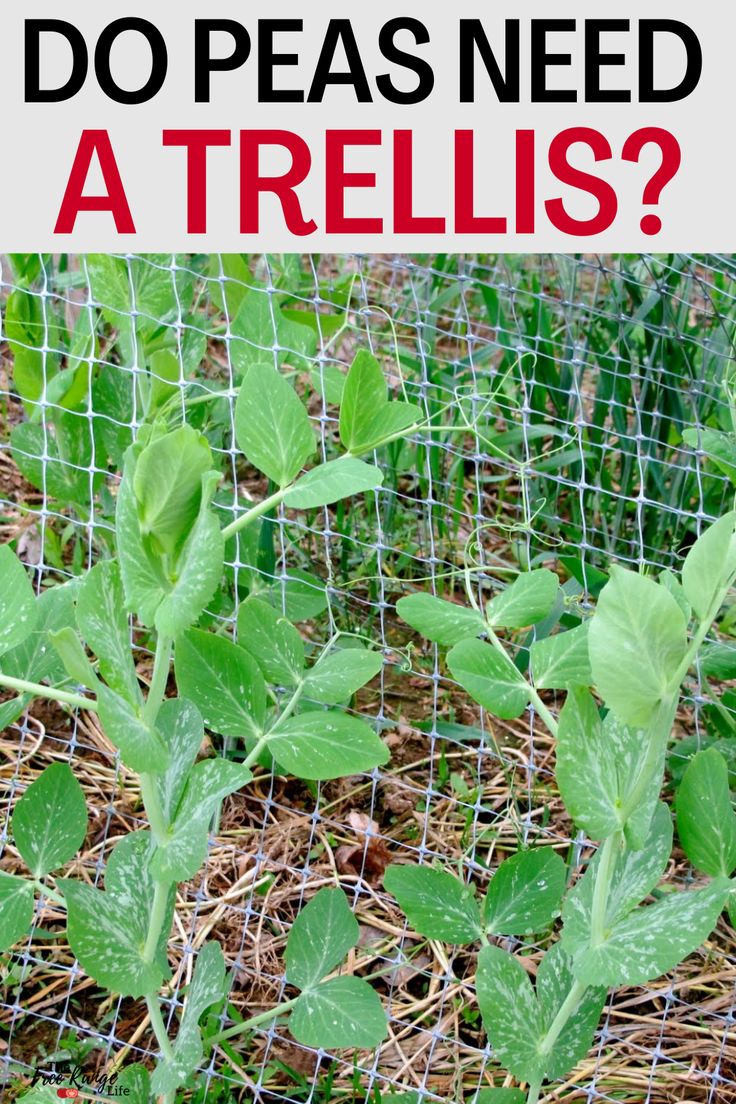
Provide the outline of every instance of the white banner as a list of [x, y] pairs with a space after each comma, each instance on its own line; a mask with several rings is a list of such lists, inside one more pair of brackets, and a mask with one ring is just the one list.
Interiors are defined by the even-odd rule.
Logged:
[[626, 0], [613, 4], [566, 0], [552, 9], [544, 0], [497, 4], [467, 0], [447, 5], [380, 0], [346, 9], [343, 2], [248, 4], [238, 0], [131, 2], [7, 0], [0, 10], [0, 37], [4, 58], [0, 246], [3, 251], [506, 251], [735, 251], [736, 221], [731, 201], [736, 155], [731, 123], [736, 8], [721, 1]]

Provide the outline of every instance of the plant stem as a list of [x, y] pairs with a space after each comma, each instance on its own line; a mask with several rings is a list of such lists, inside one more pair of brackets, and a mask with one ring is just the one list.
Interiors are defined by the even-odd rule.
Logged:
[[[520, 682], [526, 683], [531, 703], [545, 724], [552, 736], [556, 739], [558, 735], [558, 723], [551, 712], [542, 700], [535, 687], [520, 675]], [[491, 645], [511, 663], [513, 663], [503, 644], [488, 621], [486, 619], [486, 629]]]
[[244, 761], [243, 766], [250, 769], [256, 761], [261, 753], [267, 745], [268, 739], [266, 735], [262, 735]]
[[157, 789], [155, 776], [150, 774], [140, 774], [141, 793], [147, 817], [156, 842], [159, 847], [166, 847], [168, 840], [168, 827]]
[[248, 526], [282, 502], [286, 496], [294, 487], [293, 483], [264, 500], [256, 506], [246, 512], [221, 531], [226, 541]]
[[209, 1039], [213, 1046], [264, 1023], [274, 1020], [294, 1006], [299, 998], [297, 997], [282, 1003], [267, 1011], [254, 1016], [240, 1024], [233, 1025]]
[[266, 744], [270, 736], [277, 731], [294, 712], [304, 692], [304, 681], [300, 680], [291, 698], [283, 710], [276, 719], [274, 723], [264, 737]]
[[46, 897], [50, 900], [62, 906], [66, 907], [66, 903], [64, 897], [54, 889], [46, 885], [39, 879], [35, 879], [34, 884], [39, 893]]
[[159, 943], [167, 909], [170, 886], [163, 882], [156, 880], [146, 941], [143, 953], [143, 958], [146, 963], [152, 963]]
[[159, 1004], [155, 996], [147, 995], [146, 1002], [151, 1024], [160, 1050], [166, 1059], [173, 1060], [174, 1056], [173, 1049], [164, 1024]]
[[595, 883], [591, 908], [591, 947], [601, 946], [605, 940], [606, 915], [611, 881], [615, 869], [616, 851], [622, 836], [617, 832], [608, 837], [603, 844]]
[[157, 641], [153, 672], [146, 703], [143, 713], [144, 720], [150, 725], [154, 725], [161, 705], [165, 697], [167, 683], [169, 678], [173, 641], [169, 638], [160, 634]]
[[541, 1081], [537, 1081], [530, 1083], [527, 1098], [527, 1104], [537, 1104], [540, 1095], [542, 1083]]
[[27, 694], [55, 701], [80, 709], [86, 709], [93, 712], [97, 712], [97, 701], [93, 698], [89, 698], [52, 687], [19, 679], [12, 678], [4, 675], [0, 675], [0, 686], [14, 691], [20, 694]]

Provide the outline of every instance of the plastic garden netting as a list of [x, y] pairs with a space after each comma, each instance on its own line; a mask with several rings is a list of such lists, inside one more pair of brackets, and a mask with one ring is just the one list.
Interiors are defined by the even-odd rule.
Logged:
[[[252, 791], [226, 799], [213, 826], [206, 867], [182, 890], [169, 948], [175, 971], [167, 1012], [173, 1019], [204, 940], [219, 940], [232, 974], [231, 1001], [244, 1017], [273, 1004], [284, 993], [283, 942], [306, 893], [336, 881], [348, 892], [361, 926], [360, 943], [390, 1016], [390, 1037], [376, 1052], [317, 1051], [296, 1043], [280, 1021], [207, 1056], [179, 1100], [377, 1101], [399, 1091], [431, 1101], [469, 1101], [496, 1068], [472, 1001], [473, 969], [467, 954], [416, 938], [381, 885], [386, 863], [406, 855], [427, 864], [437, 857], [481, 879], [505, 847], [540, 837], [583, 848], [555, 793], [553, 745], [531, 707], [519, 721], [500, 721], [479, 710], [453, 683], [434, 647], [420, 642], [395, 615], [396, 599], [419, 588], [447, 597], [461, 592], [466, 571], [477, 586], [502, 584], [519, 566], [554, 566], [572, 602], [587, 606], [611, 561], [658, 569], [678, 564], [705, 524], [731, 507], [736, 470], [735, 404], [736, 260], [725, 256], [74, 256], [3, 257], [0, 362], [0, 543], [12, 542], [40, 591], [112, 554], [120, 461], [152, 400], [171, 421], [182, 418], [206, 434], [223, 475], [215, 500], [225, 522], [267, 488], [234, 447], [234, 402], [247, 348], [294, 380], [329, 456], [343, 371], [361, 347], [377, 355], [392, 392], [422, 407], [433, 426], [378, 452], [384, 486], [342, 505], [295, 514], [280, 506], [250, 536], [230, 543], [224, 585], [205, 616], [208, 626], [230, 625], [247, 593], [264, 593], [300, 623], [308, 640], [324, 641], [337, 627], [378, 643], [384, 658], [383, 672], [353, 704], [382, 733], [392, 754], [387, 767], [333, 783], [306, 785], [265, 773]], [[611, 999], [588, 1057], [549, 1100], [720, 1104], [736, 1098], [736, 955], [726, 917], [711, 941], [672, 974], [644, 989], [618, 991]], [[11, 1100], [34, 1067], [62, 1054], [98, 1070], [151, 1056], [153, 1043], [134, 1002], [102, 994], [78, 966], [54, 923], [37, 910], [34, 930], [14, 953], [0, 957], [0, 1070]], [[141, 825], [137, 794], [92, 718], [39, 701], [8, 723], [1, 737], [4, 817], [32, 778], [50, 761], [71, 763], [92, 813], [90, 834], [74, 870], [94, 884], [111, 840]], [[736, 764], [733, 692], [700, 680], [680, 716], [668, 774], [675, 782], [688, 753], [716, 742]], [[5, 868], [16, 869], [6, 822]], [[685, 883], [693, 877], [683, 857], [674, 874]], [[720, 631], [736, 632], [728, 612]]]

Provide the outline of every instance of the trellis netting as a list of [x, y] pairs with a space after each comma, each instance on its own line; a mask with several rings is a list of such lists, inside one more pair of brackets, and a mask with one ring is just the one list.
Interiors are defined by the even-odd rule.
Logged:
[[[731, 256], [33, 256], [3, 258], [0, 382], [0, 543], [12, 542], [40, 591], [111, 554], [120, 457], [143, 420], [141, 388], [157, 387], [162, 410], [204, 429], [224, 477], [215, 499], [223, 520], [235, 517], [267, 489], [234, 446], [234, 405], [246, 347], [296, 380], [328, 457], [343, 371], [360, 348], [377, 355], [392, 391], [421, 406], [432, 426], [379, 451], [384, 486], [345, 505], [294, 515], [281, 506], [266, 517], [255, 544], [244, 538], [228, 545], [227, 575], [236, 606], [217, 600], [204, 616], [225, 631], [237, 617], [237, 596], [257, 589], [301, 621], [308, 640], [323, 641], [336, 629], [357, 633], [382, 647], [384, 670], [353, 706], [383, 733], [392, 755], [389, 765], [364, 776], [309, 787], [265, 773], [247, 795], [227, 799], [213, 828], [206, 867], [182, 888], [169, 947], [175, 975], [163, 1010], [173, 1024], [203, 941], [216, 938], [232, 971], [230, 1008], [245, 1018], [284, 999], [283, 943], [300, 905], [314, 888], [340, 880], [361, 924], [360, 952], [379, 981], [390, 1020], [390, 1037], [376, 1052], [315, 1051], [294, 1041], [283, 1022], [268, 1023], [243, 1042], [213, 1049], [180, 1100], [379, 1100], [399, 1091], [430, 1101], [471, 1101], [478, 1087], [502, 1083], [473, 1001], [473, 957], [415, 936], [382, 887], [383, 870], [395, 859], [452, 862], [459, 873], [482, 881], [503, 848], [542, 837], [573, 858], [586, 845], [567, 820], [554, 788], [553, 747], [532, 707], [515, 723], [488, 717], [454, 685], [437, 651], [419, 641], [395, 615], [396, 600], [417, 589], [461, 595], [466, 574], [474, 586], [500, 585], [519, 567], [551, 565], [565, 582], [568, 601], [588, 606], [612, 560], [651, 571], [676, 565], [706, 524], [731, 507], [736, 473], [735, 407], [736, 263]], [[650, 987], [613, 993], [588, 1057], [548, 1099], [571, 1101], [736, 1101], [736, 958], [726, 918], [705, 949]], [[61, 920], [37, 909], [32, 934], [0, 961], [0, 1068], [6, 1092], [18, 1095], [35, 1067], [65, 1055], [98, 1072], [150, 1057], [156, 1049], [138, 1004], [100, 993], [64, 944]], [[38, 702], [4, 729], [1, 774], [6, 813], [4, 869], [15, 870], [8, 820], [13, 803], [47, 762], [69, 762], [82, 783], [93, 820], [75, 875], [98, 882], [111, 841], [143, 823], [131, 782], [90, 717]], [[735, 762], [729, 691], [715, 703], [702, 679], [678, 720], [682, 738], [669, 763], [673, 778], [686, 751], [718, 741]], [[693, 877], [684, 859], [673, 873], [685, 883]], [[145, 670], [145, 643], [131, 625]]]

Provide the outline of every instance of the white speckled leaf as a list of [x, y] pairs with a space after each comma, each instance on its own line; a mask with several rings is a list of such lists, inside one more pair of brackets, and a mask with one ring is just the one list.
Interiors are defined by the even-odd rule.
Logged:
[[87, 645], [98, 657], [101, 675], [112, 689], [134, 705], [140, 704], [142, 698], [130, 647], [130, 635], [119, 565], [114, 561], [104, 561], [94, 566], [83, 578], [78, 595], [76, 614], [78, 628]]
[[202, 718], [196, 706], [189, 700], [179, 698], [165, 700], [160, 707], [156, 722], [156, 727], [168, 750], [169, 762], [166, 770], [156, 776], [156, 784], [167, 825], [172, 825], [184, 791], [188, 776], [203, 743], [204, 729]]
[[730, 876], [736, 868], [736, 816], [731, 801], [728, 766], [724, 757], [714, 748], [697, 753], [689, 765], [677, 791], [676, 802], [678, 834], [686, 855], [697, 869], [711, 876]]
[[480, 938], [482, 931], [479, 905], [471, 888], [448, 872], [425, 866], [395, 864], [388, 867], [384, 876], [384, 887], [396, 898], [412, 929], [420, 935], [458, 945], [472, 943]]
[[497, 935], [522, 935], [540, 931], [549, 926], [558, 913], [566, 882], [567, 872], [565, 862], [549, 847], [538, 847], [512, 856], [500, 865], [493, 877], [488, 890], [484, 910], [484, 922], [486, 930]]
[[365, 772], [388, 762], [389, 752], [385, 745], [366, 723], [354, 717], [335, 711], [307, 712], [289, 719], [268, 737], [268, 748], [278, 763], [290, 773], [304, 779], [323, 781]]
[[682, 569], [682, 581], [685, 594], [697, 617], [701, 620], [714, 612], [711, 608], [723, 586], [736, 568], [736, 538], [734, 532], [736, 513], [729, 512], [708, 528], [687, 554]]
[[604, 943], [600, 947], [590, 948], [574, 957], [574, 973], [583, 984], [613, 986], [646, 984], [672, 969], [705, 941], [715, 927], [730, 890], [730, 880], [717, 879], [704, 888], [670, 894], [652, 905], [636, 909], [611, 929]]
[[104, 891], [72, 879], [62, 879], [59, 884], [66, 900], [68, 912], [67, 927], [70, 946], [86, 973], [100, 985], [122, 995], [137, 998], [157, 991], [168, 972], [166, 949], [174, 904], [174, 886], [168, 901], [167, 920], [162, 926], [161, 939], [153, 962], [145, 963], [142, 952], [147, 936], [154, 887], [150, 869], [151, 858], [155, 848], [149, 832], [138, 832], [122, 838], [112, 852], [106, 869]]
[[21, 644], [28, 638], [36, 626], [38, 614], [35, 594], [25, 569], [20, 561], [8, 545], [2, 545], [0, 549], [0, 655]]
[[0, 871], [0, 951], [8, 950], [28, 933], [33, 917], [35, 891], [32, 882]]
[[535, 642], [531, 646], [531, 663], [534, 681], [537, 689], [569, 689], [575, 686], [590, 686], [592, 682], [592, 673], [590, 665], [588, 646], [589, 621], [575, 628]]
[[223, 999], [227, 995], [228, 985], [223, 954], [218, 942], [210, 941], [203, 946], [197, 957], [193, 976], [173, 1050], [173, 1058], [159, 1062], [151, 1078], [151, 1091], [156, 1096], [172, 1093], [184, 1083], [200, 1062], [204, 1053], [199, 1021], [206, 1010]]
[[175, 664], [177, 683], [181, 695], [193, 701], [201, 712], [208, 729], [233, 739], [260, 738], [266, 714], [266, 684], [257, 662], [246, 650], [227, 638], [199, 630], [190, 630], [177, 640]]
[[322, 888], [299, 913], [290, 931], [286, 947], [287, 981], [302, 990], [312, 988], [341, 963], [348, 952], [357, 944], [359, 936], [359, 926], [351, 910], [344, 892], [340, 889]]
[[135, 494], [133, 487], [133, 477], [135, 466], [135, 452], [131, 448], [126, 454], [121, 484], [118, 492], [116, 508], [116, 534], [117, 550], [127, 609], [135, 614], [144, 626], [153, 626], [156, 611], [164, 597], [163, 582], [149, 556], [142, 537]]
[[559, 581], [556, 575], [547, 569], [539, 568], [519, 575], [510, 586], [496, 595], [487, 606], [485, 611], [486, 617], [492, 627], [514, 629], [533, 625], [543, 620], [550, 612], [554, 606], [559, 588]]
[[297, 629], [263, 600], [251, 597], [241, 605], [238, 616], [238, 641], [255, 660], [268, 681], [285, 686], [294, 686], [302, 677], [305, 663], [304, 656], [304, 643]]
[[40, 878], [64, 865], [76, 855], [84, 840], [87, 829], [87, 809], [83, 791], [68, 764], [52, 763], [27, 789], [16, 805], [12, 820], [12, 829], [19, 852], [34, 877]]
[[529, 688], [523, 676], [506, 656], [490, 645], [478, 640], [463, 640], [448, 653], [447, 662], [453, 676], [473, 698], [477, 702], [491, 713], [501, 718], [512, 719], [519, 717], [529, 702]]
[[273, 365], [262, 361], [251, 364], [242, 384], [235, 409], [235, 428], [237, 444], [250, 463], [281, 488], [291, 483], [316, 451], [316, 440], [306, 408], [292, 386]]
[[98, 712], [105, 736], [120, 750], [122, 760], [128, 768], [138, 773], [153, 773], [165, 770], [169, 760], [169, 753], [159, 733], [144, 721], [138, 710], [123, 698], [101, 683], [97, 690]]
[[543, 1019], [530, 979], [521, 963], [513, 956], [496, 946], [484, 946], [480, 951], [476, 974], [476, 992], [483, 1022], [493, 1049], [494, 1058], [520, 1080], [533, 1081], [543, 1078], [545, 1061], [539, 1052], [539, 1045], [545, 1030]]
[[387, 1017], [379, 997], [366, 980], [349, 976], [335, 978], [301, 994], [289, 1017], [289, 1029], [294, 1038], [303, 1045], [316, 1048], [333, 1049], [345, 1048], [370, 1049], [380, 1044], [387, 1036]]
[[335, 705], [346, 701], [379, 673], [383, 665], [381, 653], [361, 648], [351, 648], [341, 651], [331, 652], [323, 656], [308, 672], [304, 681], [304, 692], [307, 697], [324, 704]]
[[[584, 1058], [590, 1048], [605, 1002], [607, 990], [601, 987], [588, 989], [579, 1005], [563, 1029], [546, 1062], [545, 1078], [555, 1079], [564, 1077]], [[536, 991], [545, 1029], [548, 1030], [569, 993], [574, 980], [570, 961], [559, 943], [552, 946], [542, 958], [537, 974]]]
[[378, 468], [353, 457], [345, 456], [338, 460], [330, 461], [315, 468], [302, 477], [285, 497], [285, 505], [290, 508], [300, 510], [320, 508], [380, 487], [383, 482], [383, 474]]
[[396, 608], [399, 615], [405, 622], [427, 639], [448, 647], [452, 647], [465, 639], [478, 637], [487, 630], [483, 617], [476, 611], [453, 602], [447, 601], [425, 593], [417, 593], [401, 599], [397, 602]]

